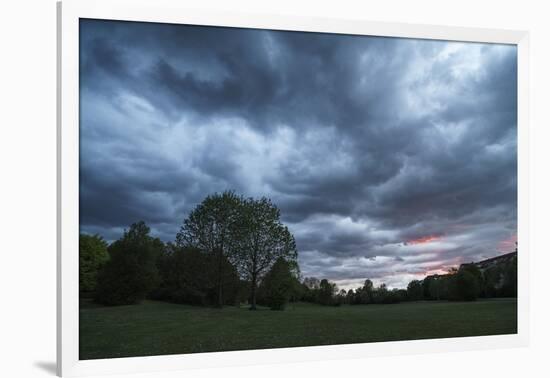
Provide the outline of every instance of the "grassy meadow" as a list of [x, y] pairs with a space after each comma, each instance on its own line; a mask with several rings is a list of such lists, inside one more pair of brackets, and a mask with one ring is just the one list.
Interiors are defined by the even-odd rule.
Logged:
[[110, 307], [98, 306], [82, 299], [80, 313], [80, 359], [91, 359], [257, 349], [388, 341], [506, 334], [517, 333], [517, 299], [491, 299], [472, 302], [411, 302], [388, 305], [365, 305], [330, 307], [307, 303], [290, 304], [285, 311], [273, 311], [261, 308], [257, 311], [249, 311], [247, 306], [218, 309], [151, 301], [146, 301], [139, 305]]

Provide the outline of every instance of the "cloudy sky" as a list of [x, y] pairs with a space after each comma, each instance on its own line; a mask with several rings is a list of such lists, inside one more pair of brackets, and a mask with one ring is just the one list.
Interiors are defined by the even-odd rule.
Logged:
[[80, 212], [82, 233], [98, 233], [108, 240], [117, 239], [129, 224], [142, 219], [150, 225], [154, 235], [172, 242], [185, 216], [208, 194], [231, 189], [246, 196], [268, 196], [281, 208], [282, 218], [296, 238], [302, 275], [332, 279], [345, 288], [356, 286], [366, 278], [393, 287], [404, 287], [411, 279], [514, 250], [517, 222], [517, 58], [515, 46], [406, 39], [140, 23], [82, 20], [80, 32]]

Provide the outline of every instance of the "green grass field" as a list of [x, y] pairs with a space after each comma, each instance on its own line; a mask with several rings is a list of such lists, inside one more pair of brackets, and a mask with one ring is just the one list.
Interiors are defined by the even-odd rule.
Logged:
[[386, 305], [367, 305], [330, 307], [301, 303], [290, 306], [283, 312], [266, 310], [250, 311], [246, 308], [227, 307], [219, 309], [197, 307], [148, 301], [138, 306], [102, 307], [84, 303], [80, 311], [80, 359], [89, 359], [238, 350], [370, 342], [507, 334], [517, 333], [517, 303], [515, 299], [498, 299], [473, 302], [421, 302]]

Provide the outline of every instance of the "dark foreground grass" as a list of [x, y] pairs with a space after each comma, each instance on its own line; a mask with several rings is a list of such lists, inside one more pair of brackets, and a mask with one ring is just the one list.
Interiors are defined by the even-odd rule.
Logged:
[[89, 359], [238, 350], [371, 342], [419, 339], [506, 334], [517, 333], [517, 304], [515, 298], [472, 302], [422, 302], [385, 305], [368, 305], [328, 307], [302, 303], [290, 306], [283, 312], [266, 310], [250, 311], [246, 308], [226, 307], [222, 309], [205, 308], [149, 301], [136, 306], [102, 307], [83, 304], [80, 313], [80, 359]]

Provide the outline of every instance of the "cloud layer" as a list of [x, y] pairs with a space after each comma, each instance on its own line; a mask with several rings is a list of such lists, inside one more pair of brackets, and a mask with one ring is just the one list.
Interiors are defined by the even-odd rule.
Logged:
[[513, 250], [517, 223], [517, 59], [515, 46], [406, 39], [142, 23], [82, 20], [80, 28], [80, 133], [80, 211], [82, 232], [102, 234], [108, 240], [116, 239], [131, 222], [144, 219], [163, 240], [172, 241], [183, 219], [207, 194], [232, 189], [245, 196], [268, 196], [280, 207], [283, 219], [297, 238], [302, 274], [332, 279], [349, 288], [368, 278], [400, 288], [409, 280], [456, 265]]

